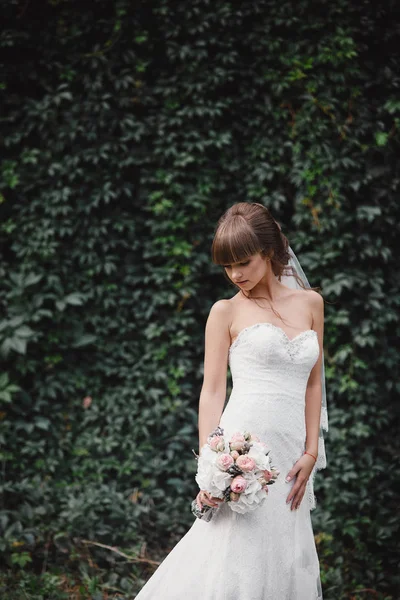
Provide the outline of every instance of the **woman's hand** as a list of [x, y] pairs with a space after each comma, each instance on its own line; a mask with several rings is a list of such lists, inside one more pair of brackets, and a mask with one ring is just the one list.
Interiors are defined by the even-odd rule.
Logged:
[[204, 504], [213, 507], [218, 506], [218, 503], [223, 502], [223, 499], [215, 497], [213, 497], [210, 493], [205, 490], [200, 490], [197, 496], [196, 497], [196, 503], [200, 510], [202, 509], [202, 504]]
[[296, 480], [287, 498], [286, 502], [288, 503], [292, 500], [291, 510], [299, 508], [301, 502], [305, 492], [306, 485], [316, 461], [315, 461], [313, 457], [308, 454], [304, 454], [295, 464], [289, 472], [286, 478], [287, 482], [292, 480], [294, 476], [296, 476]]

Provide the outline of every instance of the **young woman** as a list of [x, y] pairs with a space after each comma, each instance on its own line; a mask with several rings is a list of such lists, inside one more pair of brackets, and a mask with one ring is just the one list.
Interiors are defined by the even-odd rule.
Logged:
[[[222, 265], [227, 276], [239, 289], [233, 297], [215, 302], [210, 311], [205, 332], [204, 379], [199, 402], [199, 455], [210, 433], [219, 425], [227, 436], [236, 431], [250, 431], [267, 443], [272, 463], [281, 473], [269, 490], [267, 499], [253, 511], [242, 514], [232, 511], [228, 504], [200, 489], [196, 499], [199, 509], [205, 505], [218, 507], [210, 522], [197, 518], [191, 528], [168, 555], [137, 596], [137, 600], [270, 600], [322, 600], [319, 565], [310, 514], [315, 505], [313, 478], [316, 469], [325, 466], [325, 454], [321, 437], [321, 407], [324, 388], [322, 373], [323, 359], [324, 303], [320, 294], [304, 285], [297, 272], [289, 272], [300, 284], [297, 290], [282, 283], [288, 275], [291, 250], [287, 239], [267, 208], [257, 203], [239, 203], [232, 206], [219, 220], [212, 246], [213, 262]], [[232, 392], [224, 410], [228, 364], [231, 371], [233, 383]]]

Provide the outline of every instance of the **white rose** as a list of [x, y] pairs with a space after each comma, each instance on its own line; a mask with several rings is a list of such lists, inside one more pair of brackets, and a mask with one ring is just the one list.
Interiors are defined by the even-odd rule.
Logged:
[[261, 470], [269, 469], [270, 465], [270, 461], [269, 456], [265, 455], [265, 453], [261, 447], [255, 445], [249, 450], [248, 455], [255, 460], [257, 467]]
[[214, 473], [213, 481], [212, 482], [213, 486], [220, 492], [226, 489], [230, 483], [232, 479], [232, 476], [228, 473], [223, 471], [219, 471]]
[[213, 475], [215, 468], [216, 453], [209, 449], [208, 453], [206, 448], [205, 451], [198, 460], [197, 471], [195, 479], [201, 489], [209, 489], [209, 485], [212, 481]]
[[251, 511], [257, 508], [260, 504], [266, 500], [266, 495], [257, 479], [256, 479], [249, 484], [244, 493], [241, 494], [239, 500], [234, 503], [229, 503], [230, 508], [234, 511], [243, 514], [247, 512]]

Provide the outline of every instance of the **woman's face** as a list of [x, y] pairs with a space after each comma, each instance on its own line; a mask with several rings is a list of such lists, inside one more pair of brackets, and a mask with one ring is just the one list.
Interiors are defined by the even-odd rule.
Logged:
[[247, 258], [243, 262], [227, 265], [223, 265], [228, 276], [232, 281], [242, 289], [250, 290], [260, 282], [267, 272], [267, 259], [258, 253]]

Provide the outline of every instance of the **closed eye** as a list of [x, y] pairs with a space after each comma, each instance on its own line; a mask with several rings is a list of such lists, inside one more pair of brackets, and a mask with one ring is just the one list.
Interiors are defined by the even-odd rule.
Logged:
[[[246, 262], [236, 263], [240, 266], [246, 266], [251, 262], [249, 261], [244, 261]], [[221, 265], [225, 268], [232, 268], [232, 265]]]

